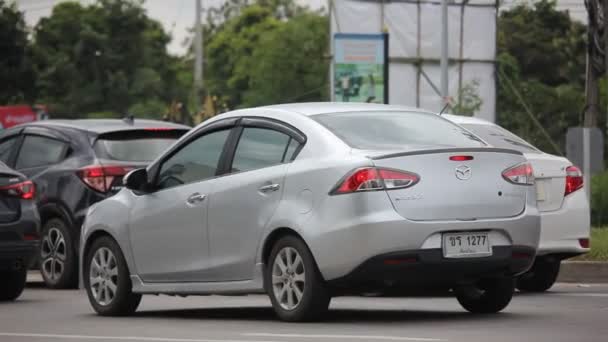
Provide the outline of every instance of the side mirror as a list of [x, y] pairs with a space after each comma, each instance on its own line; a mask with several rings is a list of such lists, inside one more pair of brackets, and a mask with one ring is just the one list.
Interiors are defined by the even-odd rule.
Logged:
[[124, 176], [123, 181], [124, 186], [129, 189], [135, 191], [145, 191], [149, 186], [147, 171], [145, 168], [142, 168], [131, 171]]

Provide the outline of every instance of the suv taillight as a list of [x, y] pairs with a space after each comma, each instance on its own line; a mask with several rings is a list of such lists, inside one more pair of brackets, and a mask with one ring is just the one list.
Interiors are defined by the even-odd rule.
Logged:
[[405, 171], [390, 169], [369, 167], [365, 167], [350, 172], [342, 181], [337, 184], [331, 192], [331, 194], [342, 194], [367, 191], [380, 190], [402, 189], [410, 187], [416, 184], [421, 179], [417, 174]]
[[115, 178], [124, 176], [133, 169], [132, 167], [116, 166], [108, 166], [94, 165], [85, 167], [79, 170], [78, 174], [82, 181], [90, 187], [95, 190], [102, 193], [107, 193], [111, 188]]
[[7, 186], [0, 187], [0, 192], [6, 195], [11, 197], [15, 197], [26, 200], [31, 200], [35, 198], [35, 186], [33, 182], [29, 181], [23, 182]]
[[504, 179], [511, 183], [521, 185], [534, 185], [534, 180], [533, 169], [530, 163], [524, 162], [525, 163], [518, 164], [503, 171], [502, 175]]
[[574, 166], [570, 166], [566, 168], [566, 172], [565, 195], [570, 194], [577, 190], [582, 188], [584, 184], [584, 180], [583, 175], [581, 171], [578, 167]]

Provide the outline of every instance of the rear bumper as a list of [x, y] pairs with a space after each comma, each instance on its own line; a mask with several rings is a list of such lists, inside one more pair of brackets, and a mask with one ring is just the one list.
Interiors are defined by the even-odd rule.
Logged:
[[539, 245], [538, 255], [542, 256], [549, 255], [563, 255], [574, 256], [588, 252], [590, 249], [581, 247], [579, 239], [588, 239], [590, 236], [590, 211], [585, 192], [580, 190], [567, 196], [564, 200], [562, 206], [559, 210], [547, 212], [541, 212], [541, 235]]
[[0, 270], [13, 270], [25, 268], [29, 268], [30, 262], [34, 259], [39, 247], [39, 241], [13, 241], [9, 242], [0, 242]]
[[536, 251], [532, 248], [524, 246], [494, 246], [492, 256], [477, 258], [449, 259], [444, 257], [441, 249], [418, 250], [389, 253], [376, 256], [367, 260], [345, 276], [328, 282], [337, 293], [345, 293], [361, 291], [381, 291], [393, 288], [401, 290], [413, 289], [420, 290], [446, 289], [459, 284], [473, 282], [482, 278], [518, 275], [527, 271], [533, 264]]

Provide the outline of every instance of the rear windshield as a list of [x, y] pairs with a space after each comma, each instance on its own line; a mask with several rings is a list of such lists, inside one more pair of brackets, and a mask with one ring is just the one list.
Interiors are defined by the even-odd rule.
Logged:
[[341, 113], [320, 115], [312, 117], [326, 127], [350, 146], [359, 149], [399, 149], [407, 145], [424, 145], [458, 147], [475, 147], [486, 146], [481, 140], [460, 127], [443, 118], [433, 114], [412, 112], [358, 112], [354, 113]]
[[185, 130], [172, 130], [168, 131], [133, 131], [119, 132], [101, 135], [95, 142], [94, 147], [97, 156], [101, 158], [124, 161], [143, 162], [147, 162], [152, 161], [173, 144], [178, 139], [188, 131]]
[[525, 153], [541, 153], [539, 150], [524, 140], [507, 130], [499, 126], [494, 125], [476, 124], [462, 124], [462, 126], [481, 138], [488, 143], [496, 147], [516, 150]]

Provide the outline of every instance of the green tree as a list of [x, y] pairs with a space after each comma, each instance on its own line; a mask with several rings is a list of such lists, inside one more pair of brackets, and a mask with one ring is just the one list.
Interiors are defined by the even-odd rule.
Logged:
[[37, 86], [39, 102], [49, 103], [53, 112], [66, 116], [79, 116], [91, 112], [112, 112], [124, 114], [135, 107], [142, 113], [147, 108], [154, 111], [146, 116], [158, 117], [163, 113], [157, 113], [161, 103], [168, 104], [177, 96], [181, 96], [184, 92], [174, 70], [176, 59], [168, 55], [165, 47], [171, 39], [159, 23], [147, 17], [141, 1], [129, 0], [99, 0], [92, 5], [84, 6], [76, 2], [65, 2], [55, 6], [50, 17], [41, 19], [34, 29], [32, 47], [37, 77]]
[[[519, 5], [508, 11], [501, 12], [498, 23], [498, 80], [497, 121], [506, 128], [520, 135], [546, 152], [553, 153], [557, 152], [541, 130], [546, 131], [563, 152], [567, 127], [579, 125], [584, 103], [584, 81], [586, 42], [586, 29], [582, 24], [572, 21], [568, 12], [556, 10], [554, 1], [542, 0], [531, 6]], [[521, 103], [520, 97], [526, 102], [533, 114], [539, 120], [541, 128], [535, 124]]]
[[32, 101], [33, 91], [33, 73], [30, 62], [28, 51], [28, 44], [27, 33], [23, 13], [18, 11], [14, 3], [0, 0], [0, 57], [0, 85], [0, 104], [27, 102]]
[[289, 101], [325, 100], [328, 62], [325, 58], [327, 51], [327, 16], [296, 6], [292, 0], [258, 0], [251, 4], [247, 1], [233, 0], [216, 12], [215, 16], [224, 20], [211, 21], [206, 29], [206, 77], [205, 82], [208, 92], [219, 96], [233, 108]]

